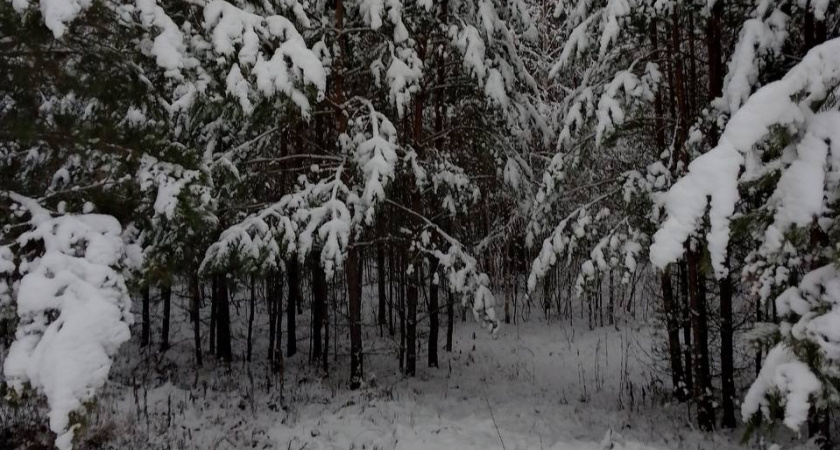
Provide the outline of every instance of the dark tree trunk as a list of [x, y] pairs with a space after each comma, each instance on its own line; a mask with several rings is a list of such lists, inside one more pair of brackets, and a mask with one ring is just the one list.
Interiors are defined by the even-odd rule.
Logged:
[[[721, 95], [724, 81], [722, 39], [722, 17], [724, 2], [723, 0], [715, 1], [707, 22], [706, 35], [708, 62], [709, 81], [707, 101], [711, 101]], [[717, 141], [716, 136], [711, 137], [713, 141]]]
[[439, 292], [438, 285], [435, 281], [435, 277], [437, 273], [438, 263], [437, 259], [432, 259], [430, 266], [429, 287], [430, 285], [429, 298], [429, 327], [428, 350], [428, 367], [439, 367], [438, 358], [439, 313]]
[[680, 294], [681, 306], [680, 311], [682, 315], [682, 329], [683, 333], [684, 357], [685, 379], [686, 389], [689, 394], [694, 392], [693, 360], [692, 337], [691, 328], [692, 324], [691, 313], [691, 307], [688, 292], [688, 271], [685, 261], [679, 262], [680, 271], [679, 275], [680, 283]]
[[510, 242], [506, 242], [504, 249], [502, 274], [501, 275], [503, 281], [504, 303], [504, 318], [505, 324], [510, 324], [511, 320], [510, 312], [511, 296], [513, 290], [511, 281], [507, 275], [514, 272], [510, 268], [513, 259], [512, 257], [511, 246]]
[[671, 37], [674, 78], [674, 92], [678, 114], [677, 118], [677, 126], [675, 132], [675, 149], [680, 153], [680, 158], [687, 167], [688, 159], [687, 153], [683, 147], [687, 139], [689, 114], [687, 100], [685, 77], [685, 72], [683, 62], [684, 59], [681, 52], [681, 37], [679, 21], [679, 7], [675, 6], [672, 13], [672, 20]]
[[399, 280], [396, 269], [396, 259], [392, 248], [389, 248], [389, 255], [388, 259], [389, 273], [388, 279], [389, 289], [388, 314], [389, 320], [389, 333], [391, 337], [394, 337], [396, 332], [395, 319], [395, 300], [398, 296]]
[[322, 330], [325, 320], [325, 312], [327, 300], [327, 292], [326, 277], [318, 259], [314, 257], [312, 267], [313, 298], [312, 343], [312, 362], [318, 364], [322, 357]]
[[736, 421], [734, 400], [736, 395], [734, 377], [733, 334], [732, 311], [732, 302], [733, 290], [731, 276], [727, 275], [719, 281], [720, 299], [721, 366], [722, 423], [722, 428], [732, 428], [736, 427]]
[[608, 325], [615, 325], [615, 295], [614, 280], [614, 276], [612, 268], [609, 273], [609, 287], [608, 320]]
[[273, 290], [276, 297], [275, 303], [276, 307], [274, 316], [276, 333], [275, 334], [274, 353], [272, 359], [272, 367], [273, 373], [281, 377], [282, 380], [283, 362], [282, 337], [283, 298], [284, 297], [283, 284], [283, 279], [280, 275], [273, 277], [274, 288]]
[[404, 264], [404, 258], [400, 256], [400, 261], [399, 265], [400, 269], [400, 282], [398, 287], [399, 291], [399, 303], [398, 307], [399, 323], [400, 345], [399, 353], [400, 367], [401, 370], [405, 371], [406, 338], [406, 301], [407, 283], [406, 268]]
[[[324, 340], [322, 356], [322, 368], [325, 376], [329, 376], [329, 337], [330, 339], [329, 304], [325, 299], [323, 314], [322, 316], [323, 320], [322, 326], [324, 331]], [[334, 298], [335, 294], [333, 293], [332, 297]]]
[[190, 283], [190, 317], [193, 327], [193, 333], [195, 350], [196, 364], [200, 368], [203, 363], [203, 358], [201, 346], [200, 323], [201, 290], [199, 278], [197, 272], [191, 276]]
[[295, 355], [297, 351], [296, 324], [296, 316], [295, 314], [296, 306], [301, 303], [300, 278], [300, 269], [298, 261], [295, 257], [287, 262], [288, 278], [288, 288], [289, 294], [287, 312], [287, 356], [291, 357]]
[[248, 319], [246, 360], [250, 362], [252, 359], [253, 344], [252, 346], [253, 326], [255, 315], [256, 294], [255, 291], [255, 281], [253, 275], [251, 278], [250, 289], [249, 308]]
[[164, 282], [160, 288], [160, 293], [163, 304], [163, 314], [161, 336], [160, 351], [164, 352], [170, 348], [169, 336], [170, 332], [171, 301], [172, 293], [171, 284], [168, 282]]
[[361, 385], [363, 378], [363, 357], [362, 342], [361, 319], [362, 270], [361, 268], [359, 250], [356, 248], [351, 248], [348, 253], [345, 273], [347, 285], [350, 338], [350, 351], [351, 355], [350, 374], [350, 389], [358, 389]]
[[419, 268], [415, 268], [415, 271], [409, 277], [407, 289], [405, 318], [406, 327], [405, 331], [406, 335], [405, 341], [406, 353], [405, 374], [410, 377], [416, 375], [416, 361], [417, 357], [416, 352], [417, 347], [416, 330], [417, 314], [418, 292], [418, 284], [422, 279]]
[[211, 291], [210, 295], [211, 301], [211, 311], [209, 324], [210, 328], [209, 333], [209, 353], [212, 355], [216, 355], [216, 340], [217, 318], [218, 305], [219, 301], [218, 295], [219, 287], [218, 289], [219, 277], [214, 275], [211, 280]]
[[[655, 117], [655, 140], [658, 154], [666, 150], [665, 133], [664, 108], [661, 88], [656, 90], [654, 106]], [[654, 51], [656, 52], [660, 51], [657, 24], [657, 19], [652, 19], [650, 22], [651, 43]]]
[[377, 261], [376, 259], [377, 273], [378, 301], [378, 309], [377, 322], [379, 329], [380, 337], [384, 337], [384, 328], [386, 325], [386, 280], [385, 259], [384, 242], [380, 242], [377, 246]]
[[275, 353], [276, 333], [277, 333], [276, 324], [277, 307], [276, 300], [277, 296], [275, 292], [276, 285], [273, 280], [279, 275], [275, 273], [269, 273], [265, 281], [265, 288], [266, 302], [268, 317], [269, 332], [268, 341], [268, 350], [267, 359], [270, 365], [273, 362]]
[[219, 297], [217, 316], [217, 350], [219, 359], [223, 362], [229, 364], [232, 360], [229, 298], [227, 278], [223, 275], [219, 275], [218, 290], [219, 290], [218, 299]]
[[681, 401], [685, 401], [688, 397], [688, 393], [685, 385], [679, 334], [680, 328], [678, 319], [677, 304], [674, 300], [674, 294], [671, 280], [670, 269], [666, 269], [660, 276], [661, 286], [663, 298], [663, 311], [665, 316], [668, 338], [671, 369], [671, 375], [675, 398]]
[[691, 249], [689, 244], [687, 251], [687, 260], [690, 304], [691, 306], [692, 332], [694, 340], [693, 350], [694, 356], [694, 395], [698, 410], [698, 424], [701, 430], [708, 431], [713, 430], [715, 425], [714, 411], [712, 402], [708, 344], [707, 339], [708, 329], [706, 307], [705, 284], [703, 275], [700, 271], [700, 256], [696, 250]]
[[[440, 136], [434, 143], [436, 149], [442, 149], [444, 142], [444, 138], [441, 134], [444, 128], [446, 91], [443, 87], [446, 81], [446, 53], [443, 47], [440, 47], [436, 57], [437, 69], [437, 80], [438, 88], [435, 95], [435, 111], [434, 128], [435, 136]], [[432, 263], [429, 306], [430, 314], [429, 350], [428, 361], [429, 366], [439, 367], [438, 356], [439, 312], [439, 287], [434, 280], [434, 276], [437, 272], [439, 263], [435, 258]], [[440, 23], [446, 23], [448, 19], [448, 0], [442, 0], [440, 6], [439, 17]], [[451, 351], [451, 337], [447, 329], [447, 351]], [[449, 325], [450, 327], [452, 322], [451, 305], [447, 306]]]
[[814, 441], [821, 450], [829, 450], [834, 448], [830, 436], [831, 425], [830, 416], [830, 411], [824, 408], [818, 409], [812, 404], [809, 410], [808, 419], [808, 431], [809, 437], [814, 438]]
[[600, 272], [597, 276], [597, 301], [599, 322], [599, 326], [602, 327], [604, 326], [603, 301], [603, 277]]
[[446, 352], [452, 352], [453, 346], [454, 322], [454, 304], [455, 302], [453, 294], [450, 291], [447, 295], [447, 324], [446, 347]]
[[151, 337], [150, 328], [150, 286], [148, 282], [143, 284], [142, 293], [142, 317], [141, 340], [141, 347], [147, 347], [150, 343], [150, 335]]

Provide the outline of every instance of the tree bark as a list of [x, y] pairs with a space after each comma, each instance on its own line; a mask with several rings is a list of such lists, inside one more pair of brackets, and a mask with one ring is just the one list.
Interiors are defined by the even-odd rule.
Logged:
[[201, 367], [203, 364], [203, 358], [201, 346], [200, 323], [201, 288], [200, 285], [200, 281], [197, 273], [195, 273], [191, 276], [190, 283], [190, 299], [190, 317], [193, 327], [193, 332], [195, 351], [196, 363], [197, 367]]
[[668, 339], [671, 368], [671, 375], [675, 398], [680, 401], [685, 401], [688, 396], [684, 379], [685, 377], [682, 361], [682, 356], [679, 332], [680, 328], [677, 309], [677, 304], [674, 300], [674, 294], [671, 279], [670, 269], [666, 268], [660, 275], [660, 280], [663, 298], [663, 311], [665, 315]]
[[701, 430], [710, 431], [714, 429], [715, 425], [714, 411], [712, 403], [708, 345], [707, 334], [708, 334], [704, 277], [700, 270], [700, 256], [698, 250], [692, 249], [689, 243], [687, 253], [688, 277], [692, 324], [694, 363], [694, 395], [698, 410], [698, 424]]
[[228, 284], [225, 275], [219, 275], [218, 292], [219, 300], [217, 314], [217, 350], [219, 359], [223, 362], [229, 364], [232, 360], [230, 319]]
[[150, 286], [148, 282], [145, 282], [142, 288], [142, 317], [141, 340], [141, 347], [147, 347], [150, 343], [150, 335], [151, 337], [150, 328]]
[[428, 367], [439, 367], [438, 356], [439, 315], [439, 292], [438, 285], [435, 281], [439, 262], [436, 258], [433, 258], [430, 264], [430, 268], [429, 285], [430, 289], [429, 294], [429, 326], [428, 349]]
[[[273, 290], [276, 297], [275, 303], [276, 307], [274, 316], [276, 333], [275, 334], [274, 352], [272, 356], [272, 367], [273, 373], [277, 375], [282, 381], [283, 361], [282, 338], [283, 296], [284, 298], [283, 283], [283, 277], [278, 274], [278, 276], [273, 277], [274, 288]], [[290, 301], [290, 305], [293, 309], [293, 305]]]
[[406, 309], [405, 313], [406, 317], [405, 321], [406, 325], [405, 329], [406, 337], [405, 341], [406, 353], [405, 374], [410, 377], [416, 376], [416, 357], [417, 341], [416, 337], [418, 290], [418, 284], [422, 279], [419, 267], [415, 267], [413, 272], [409, 277], [406, 298]]
[[170, 348], [169, 336], [170, 332], [171, 304], [172, 291], [170, 282], [164, 282], [160, 288], [160, 293], [163, 304], [163, 314], [161, 336], [160, 352], [164, 352]]
[[246, 360], [250, 362], [252, 359], [253, 344], [252, 346], [253, 326], [255, 315], [255, 305], [256, 301], [255, 284], [255, 280], [252, 275], [250, 284], [250, 288], [249, 309], [248, 318], [247, 341]]
[[362, 271], [360, 265], [359, 249], [355, 248], [351, 248], [348, 253], [345, 273], [346, 277], [349, 305], [348, 304], [349, 315], [350, 343], [351, 362], [350, 367], [350, 389], [358, 389], [361, 385], [363, 378], [363, 357], [361, 323], [361, 292], [362, 294], [361, 277]]
[[313, 300], [312, 341], [312, 357], [311, 361], [316, 364], [320, 362], [323, 353], [322, 346], [322, 330], [325, 320], [325, 311], [327, 299], [327, 288], [325, 275], [318, 259], [314, 256], [312, 266]]
[[287, 356], [290, 357], [295, 355], [297, 351], [296, 328], [296, 313], [295, 315], [296, 306], [301, 303], [300, 278], [300, 267], [297, 259], [294, 257], [287, 262], [288, 280], [288, 288], [289, 292], [287, 312]]
[[[324, 340], [322, 356], [322, 367], [324, 376], [329, 376], [329, 337], [330, 339], [329, 305], [326, 296], [324, 306], [322, 317], [323, 321], [322, 325], [324, 332]], [[326, 280], [325, 282], [325, 289], [326, 287]], [[333, 293], [333, 300], [335, 296]]]
[[209, 353], [212, 355], [216, 355], [216, 343], [217, 313], [219, 300], [218, 297], [218, 276], [214, 275], [211, 280], [211, 286], [210, 299], [211, 305], [210, 303], [211, 310], [209, 324], [210, 328], [209, 333]]
[[408, 288], [408, 277], [405, 273], [407, 269], [405, 262], [405, 255], [400, 255], [400, 282], [398, 287], [400, 295], [400, 303], [398, 308], [398, 312], [400, 321], [400, 368], [405, 374], [405, 357], [406, 341], [405, 337], [406, 327], [406, 316], [405, 307]]
[[[707, 20], [706, 35], [708, 62], [708, 73], [709, 81], [707, 103], [718, 97], [722, 94], [724, 75], [723, 69], [722, 30], [722, 19], [724, 0], [717, 0], [714, 4]], [[717, 141], [716, 136], [714, 136], [714, 141]]]
[[395, 319], [395, 300], [398, 296], [399, 282], [399, 276], [397, 275], [396, 264], [396, 259], [392, 248], [389, 248], [388, 257], [388, 261], [389, 273], [388, 277], [389, 293], [388, 309], [389, 325], [389, 333], [391, 337], [394, 337], [396, 332]]
[[736, 421], [734, 400], [735, 396], [733, 340], [732, 302], [733, 290], [731, 276], [727, 274], [723, 279], [719, 280], [720, 300], [721, 366], [722, 428], [733, 428], [737, 425]]
[[684, 260], [679, 263], [680, 297], [680, 312], [682, 316], [682, 323], [684, 354], [683, 358], [685, 371], [684, 370], [686, 390], [689, 393], [693, 393], [694, 386], [692, 336], [691, 328], [692, 324], [691, 313], [691, 308], [688, 291], [689, 286], [687, 265]]
[[269, 332], [268, 339], [268, 350], [267, 359], [270, 365], [273, 361], [275, 356], [275, 348], [277, 328], [276, 327], [276, 321], [277, 309], [276, 298], [274, 278], [280, 276], [276, 273], [272, 272], [267, 275], [265, 282], [265, 288], [266, 302], [268, 317]]
[[608, 325], [615, 325], [615, 298], [614, 275], [612, 269], [610, 269], [609, 276], [609, 283], [608, 318]]
[[450, 291], [447, 295], [447, 324], [446, 347], [446, 352], [452, 352], [453, 346], [454, 322], [454, 318], [455, 314], [454, 309], [454, 303], [455, 303], [453, 294]]
[[378, 306], [377, 325], [378, 323], [380, 337], [384, 337], [384, 328], [386, 325], [386, 304], [387, 300], [386, 295], [386, 279], [384, 242], [380, 241], [377, 245], [377, 258], [376, 262], [377, 270]]

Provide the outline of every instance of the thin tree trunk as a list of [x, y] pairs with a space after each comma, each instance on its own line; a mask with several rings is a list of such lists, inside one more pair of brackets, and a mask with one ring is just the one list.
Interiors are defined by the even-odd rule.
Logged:
[[195, 273], [191, 276], [190, 285], [190, 289], [191, 293], [190, 298], [190, 317], [193, 327], [193, 332], [195, 351], [196, 363], [197, 367], [201, 367], [203, 363], [203, 357], [201, 347], [200, 322], [200, 316], [201, 294], [200, 281], [197, 273]]
[[[503, 257], [504, 265], [501, 276], [503, 281], [504, 303], [504, 317], [505, 324], [510, 324], [511, 319], [510, 315], [511, 281], [507, 275], [511, 271], [509, 267], [512, 261], [510, 246], [511, 246], [510, 242], [506, 242], [505, 247], [505, 251]], [[558, 310], [559, 312], [559, 305]]]
[[[377, 261], [376, 259], [377, 273], [378, 303], [378, 308], [377, 323], [379, 327], [380, 338], [384, 336], [384, 329], [387, 324], [386, 317], [386, 305], [387, 301], [386, 294], [386, 279], [384, 242], [380, 241], [377, 246]], [[383, 226], [380, 230], [384, 230]]]
[[255, 284], [254, 276], [251, 277], [250, 287], [249, 310], [248, 318], [247, 341], [246, 360], [250, 362], [252, 359], [253, 344], [252, 346], [253, 326], [255, 315], [255, 305], [256, 301]]
[[211, 279], [211, 290], [210, 294], [211, 302], [211, 311], [209, 324], [210, 328], [209, 333], [209, 353], [212, 355], [216, 355], [216, 333], [218, 302], [219, 304], [218, 293], [218, 276], [213, 276]]
[[677, 122], [675, 141], [675, 149], [680, 153], [680, 158], [687, 168], [688, 158], [687, 153], [683, 147], [687, 139], [688, 129], [688, 108], [684, 72], [683, 59], [680, 44], [681, 41], [679, 19], [679, 7], [675, 5], [672, 14], [672, 26], [671, 31], [673, 58], [674, 82], [674, 91], [678, 115], [676, 118]]
[[721, 370], [722, 422], [722, 428], [734, 428], [736, 423], [734, 399], [736, 395], [734, 377], [733, 333], [732, 312], [732, 302], [733, 290], [731, 276], [728, 274], [719, 281], [720, 298]]
[[363, 354], [362, 345], [361, 312], [362, 271], [360, 265], [360, 257], [358, 248], [351, 248], [348, 252], [345, 272], [347, 285], [350, 338], [350, 352], [351, 356], [350, 373], [350, 389], [358, 389], [361, 385], [363, 378]]
[[163, 314], [161, 336], [160, 352], [164, 352], [170, 348], [169, 336], [170, 332], [171, 304], [172, 290], [170, 282], [164, 282], [160, 288], [160, 293], [163, 304]]
[[323, 353], [322, 346], [323, 343], [321, 334], [325, 319], [325, 311], [327, 299], [327, 288], [325, 274], [316, 256], [312, 264], [313, 301], [312, 340], [312, 362], [316, 364], [320, 362]]
[[715, 425], [714, 411], [712, 403], [708, 345], [707, 338], [707, 319], [704, 277], [700, 271], [700, 255], [688, 244], [687, 259], [689, 290], [692, 324], [694, 363], [694, 395], [698, 410], [698, 424], [701, 430], [708, 431], [713, 430]]
[[455, 302], [453, 294], [450, 292], [447, 293], [447, 323], [446, 346], [446, 352], [452, 352], [453, 346], [454, 322], [454, 306]]
[[[329, 303], [326, 297], [322, 316], [323, 322], [322, 326], [324, 331], [324, 340], [322, 358], [322, 368], [325, 376], [329, 376], [329, 356], [330, 322]], [[328, 292], [328, 291], [325, 280], [325, 291]], [[332, 299], [335, 295], [333, 292]]]
[[614, 275], [612, 269], [610, 269], [609, 276], [609, 283], [608, 318], [608, 325], [615, 325], [615, 298], [614, 279]]
[[692, 325], [691, 316], [691, 309], [688, 291], [688, 285], [689, 287], [687, 266], [684, 260], [679, 263], [680, 271], [679, 270], [680, 289], [680, 310], [682, 317], [682, 323], [684, 354], [683, 360], [685, 371], [684, 370], [686, 390], [689, 393], [693, 393], [694, 386], [693, 367], [693, 357], [691, 325]]
[[[278, 274], [272, 280], [275, 285], [273, 290], [276, 297], [275, 303], [276, 307], [274, 317], [276, 323], [275, 327], [276, 331], [275, 336], [276, 341], [274, 345], [274, 353], [272, 359], [272, 368], [273, 372], [282, 381], [283, 361], [282, 338], [283, 299], [284, 295], [283, 284], [283, 277]], [[294, 308], [293, 303], [289, 302], [290, 308]]]
[[217, 315], [218, 322], [217, 325], [217, 349], [219, 359], [225, 363], [229, 364], [232, 360], [231, 337], [230, 321], [229, 296], [227, 278], [223, 275], [219, 275], [219, 301]]
[[398, 288], [399, 290], [399, 304], [398, 308], [399, 320], [400, 346], [399, 356], [400, 360], [400, 368], [405, 371], [406, 336], [406, 302], [407, 282], [406, 269], [404, 261], [404, 257], [400, 256], [400, 279], [401, 281]]
[[395, 324], [395, 310], [394, 306], [397, 295], [396, 289], [399, 289], [399, 277], [396, 270], [396, 259], [392, 248], [389, 248], [389, 255], [388, 259], [389, 273], [388, 279], [389, 289], [388, 314], [389, 320], [389, 333], [391, 337], [395, 336], [396, 329]]
[[150, 332], [150, 285], [147, 281], [142, 288], [142, 317], [141, 340], [141, 347], [149, 346], [151, 333]]
[[275, 292], [276, 286], [274, 282], [274, 278], [280, 275], [272, 272], [266, 277], [265, 284], [266, 305], [267, 307], [269, 331], [268, 342], [268, 352], [267, 359], [270, 365], [274, 360], [275, 354], [276, 332], [277, 334], [276, 321], [275, 317], [276, 317], [278, 308], [276, 302], [277, 296]]
[[429, 294], [429, 326], [428, 349], [428, 367], [439, 367], [438, 358], [439, 311], [439, 290], [435, 278], [437, 273], [438, 263], [437, 259], [433, 258], [430, 263], [430, 268], [429, 285], [430, 289]]
[[416, 359], [417, 339], [416, 332], [418, 293], [418, 284], [422, 279], [421, 272], [419, 267], [415, 267], [414, 273], [409, 276], [406, 299], [406, 331], [406, 340], [405, 338], [406, 355], [405, 374], [412, 378], [416, 373]]
[[668, 337], [671, 371], [672, 384], [674, 389], [674, 396], [680, 401], [686, 400], [688, 396], [684, 380], [684, 371], [682, 363], [682, 356], [681, 352], [679, 331], [680, 329], [672, 285], [671, 278], [670, 269], [666, 268], [660, 275], [660, 279], [663, 298], [663, 310], [665, 317]]
[[288, 288], [289, 294], [287, 312], [287, 356], [290, 357], [295, 355], [297, 351], [296, 326], [296, 313], [295, 315], [296, 306], [301, 303], [300, 276], [300, 267], [297, 259], [294, 257], [287, 262], [288, 280]]
[[[714, 2], [711, 12], [707, 20], [706, 35], [708, 62], [709, 81], [707, 102], [709, 102], [721, 95], [722, 91], [724, 78], [722, 57], [723, 59], [722, 40], [722, 17], [724, 0], [719, 0]], [[717, 134], [715, 129], [715, 135], [711, 137], [711, 141], [717, 141]]]

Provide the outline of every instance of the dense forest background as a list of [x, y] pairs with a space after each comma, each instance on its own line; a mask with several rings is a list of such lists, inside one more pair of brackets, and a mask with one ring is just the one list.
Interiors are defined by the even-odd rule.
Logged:
[[[593, 335], [625, 348], [608, 376], [622, 409], [678, 411], [685, 428], [716, 432], [759, 449], [777, 440], [827, 449], [835, 446], [840, 379], [840, 286], [837, 209], [840, 192], [840, 9], [834, 0], [687, 1], [683, 0], [273, 0], [211, 1], [16, 0], [0, 3], [0, 353], [3, 365], [0, 448], [185, 447], [191, 441], [140, 444], [149, 432], [148, 391], [173, 382], [194, 405], [203, 389], [203, 408], [245, 411], [265, 392], [266, 412], [314, 402], [300, 395], [302, 383], [321, 383], [333, 398], [355, 391], [395, 396], [378, 373], [420, 389], [483, 358], [521, 338], [520, 326], [532, 337], [534, 359], [553, 357], [561, 331], [568, 365], [580, 364], [577, 402], [590, 400], [584, 367], [600, 363], [601, 339], [591, 359], [580, 354]], [[96, 426], [107, 399], [128, 398], [146, 424], [107, 434]], [[515, 363], [514, 386], [539, 386], [533, 368]], [[207, 400], [210, 392], [239, 392], [241, 400]], [[172, 428], [172, 393], [159, 418]], [[510, 370], [509, 361], [486, 361], [493, 371]], [[506, 447], [495, 415], [492, 422], [502, 447]], [[573, 345], [575, 329], [587, 334]]]

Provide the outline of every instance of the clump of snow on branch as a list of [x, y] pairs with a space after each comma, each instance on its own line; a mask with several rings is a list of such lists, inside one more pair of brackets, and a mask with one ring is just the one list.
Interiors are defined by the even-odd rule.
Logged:
[[364, 221], [369, 225], [373, 223], [375, 209], [374, 205], [385, 200], [385, 193], [384, 189], [395, 176], [395, 167], [398, 160], [396, 137], [396, 130], [392, 123], [383, 114], [376, 112], [370, 104], [369, 107], [368, 124], [370, 128], [370, 134], [359, 133], [355, 136], [360, 142], [356, 147], [356, 162], [361, 169], [365, 179], [364, 190], [360, 198], [359, 210], [364, 216]]
[[18, 268], [23, 276], [16, 291], [17, 309], [20, 323], [4, 366], [5, 377], [13, 388], [20, 391], [26, 384], [46, 395], [49, 407], [50, 429], [57, 434], [56, 446], [63, 450], [71, 450], [74, 431], [79, 425], [70, 423], [70, 414], [79, 411], [105, 383], [112, 364], [112, 357], [120, 346], [129, 339], [129, 325], [134, 321], [130, 311], [131, 303], [121, 270], [126, 263], [120, 224], [111, 216], [92, 214], [54, 216], [34, 200], [9, 192], [10, 200], [21, 206], [14, 212], [20, 216], [29, 215], [28, 223], [31, 229], [20, 235], [13, 245], [24, 248], [31, 243], [43, 244], [43, 254], [24, 254]]
[[655, 266], [661, 268], [678, 259], [683, 254], [683, 242], [696, 230], [709, 205], [710, 232], [706, 236], [713, 267], [717, 277], [726, 275], [725, 257], [729, 238], [729, 223], [739, 197], [738, 190], [739, 172], [745, 160], [745, 154], [751, 151], [754, 145], [765, 139], [774, 127], [794, 126], [805, 133], [815, 121], [809, 106], [827, 95], [826, 86], [835, 86], [840, 80], [840, 59], [835, 56], [840, 53], [840, 39], [834, 39], [812, 49], [783, 79], [769, 84], [756, 91], [730, 119], [716, 147], [693, 161], [689, 167], [689, 173], [677, 182], [664, 197], [663, 201], [668, 217], [655, 236], [651, 251], [651, 259]]
[[[788, 288], [775, 301], [778, 313], [782, 319], [778, 328], [781, 340], [769, 352], [758, 377], [749, 390], [742, 406], [742, 415], [745, 421], [759, 413], [770, 419], [770, 396], [777, 395], [785, 406], [785, 425], [796, 431], [807, 421], [809, 408], [814, 402], [838, 394], [830, 382], [823, 383], [817, 374], [830, 374], [840, 370], [840, 272], [833, 263], [807, 273], [799, 285]], [[814, 358], [806, 355], [814, 350], [820, 357]], [[810, 367], [806, 360], [819, 366]]]
[[[312, 84], [322, 96], [326, 88], [326, 72], [318, 56], [306, 46], [304, 39], [289, 20], [282, 16], [276, 15], [265, 17], [247, 12], [222, 0], [213, 0], [204, 7], [204, 25], [212, 34], [211, 41], [214, 51], [222, 56], [236, 56], [236, 62], [232, 64], [226, 82], [227, 92], [237, 98], [246, 114], [251, 112], [251, 97], [255, 95], [253, 85], [257, 91], [268, 98], [276, 93], [285, 93], [306, 115], [310, 108], [309, 101], [299, 85]], [[277, 39], [282, 42], [267, 59], [261, 52], [261, 42]], [[254, 82], [247, 81], [242, 69], [250, 69]]]
[[[46, 26], [53, 34], [58, 39], [63, 37], [67, 29], [68, 24], [74, 20], [85, 10], [91, 6], [93, 0], [39, 0], [39, 7]], [[31, 5], [31, 0], [13, 0], [11, 3], [18, 14], [24, 14]]]
[[247, 218], [223, 231], [217, 241], [208, 248], [198, 271], [203, 272], [220, 271], [235, 267], [245, 272], [262, 272], [280, 267], [283, 261], [295, 253], [297, 244], [297, 224], [286, 214], [290, 197], [286, 196], [279, 202]]
[[210, 194], [206, 187], [197, 182], [201, 179], [201, 172], [197, 170], [189, 170], [180, 165], [159, 160], [149, 155], [144, 155], [141, 160], [137, 176], [142, 191], [155, 192], [155, 198], [153, 207], [156, 217], [173, 220], [179, 207], [179, 198], [183, 195], [187, 195], [198, 200], [201, 204], [208, 205], [211, 201]]

